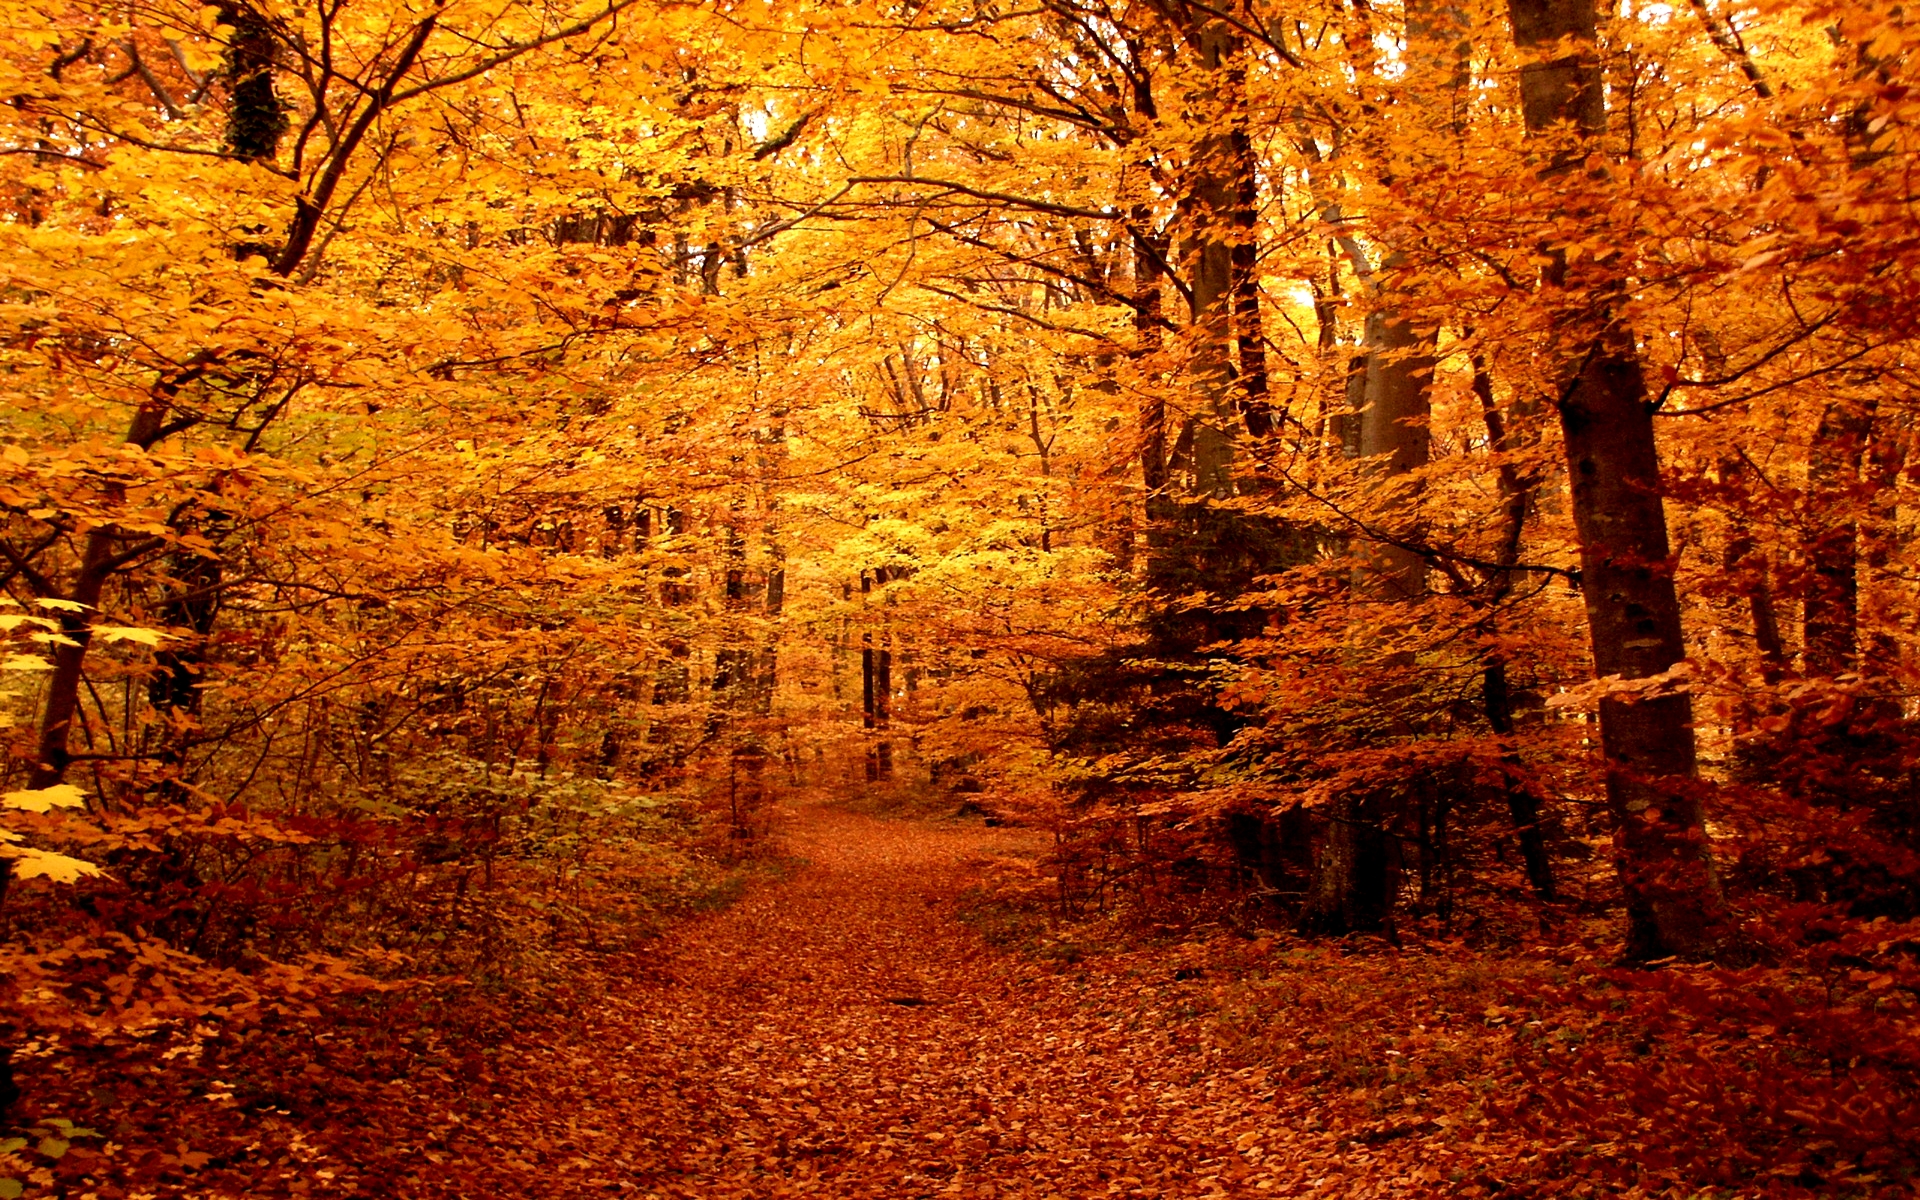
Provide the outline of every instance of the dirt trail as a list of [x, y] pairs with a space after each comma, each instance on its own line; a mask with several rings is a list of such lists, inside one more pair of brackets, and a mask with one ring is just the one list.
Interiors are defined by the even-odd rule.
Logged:
[[808, 864], [790, 878], [758, 889], [728, 911], [674, 934], [655, 979], [641, 979], [587, 1015], [574, 1050], [554, 1047], [545, 1069], [515, 1073], [553, 1081], [539, 1108], [573, 1115], [508, 1158], [554, 1182], [556, 1194], [621, 1193], [681, 1197], [1030, 1197], [1369, 1194], [1386, 1185], [1338, 1178], [1363, 1162], [1344, 1161], [1256, 1071], [1234, 1070], [1204, 1046], [1205, 1020], [1156, 1000], [1170, 982], [1118, 960], [1057, 969], [994, 950], [954, 917], [954, 900], [987, 851], [1014, 849], [1030, 833], [894, 821], [813, 808], [795, 818], [789, 840]]

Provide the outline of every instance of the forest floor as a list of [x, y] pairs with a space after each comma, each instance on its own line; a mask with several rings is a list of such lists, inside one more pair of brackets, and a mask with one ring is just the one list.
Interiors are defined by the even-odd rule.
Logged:
[[[805, 864], [786, 878], [757, 887], [727, 911], [683, 925], [599, 1002], [556, 1022], [557, 1035], [520, 1039], [492, 1068], [487, 1116], [446, 1111], [443, 1126], [403, 1175], [377, 1185], [382, 1192], [460, 1194], [484, 1177], [493, 1193], [557, 1196], [620, 1194], [696, 1198], [810, 1196], [857, 1198], [1487, 1194], [1504, 1190], [1484, 1165], [1528, 1151], [1491, 1142], [1461, 1107], [1415, 1112], [1382, 1081], [1399, 1052], [1378, 1045], [1330, 1103], [1324, 1088], [1297, 1088], [1236, 1050], [1231, 1011], [1250, 956], [1270, 952], [1268, 945], [1224, 937], [1208, 944], [1074, 954], [997, 949], [964, 919], [964, 900], [996, 863], [1032, 861], [1045, 840], [1031, 831], [881, 817], [811, 806], [787, 821], [788, 846]], [[1352, 1052], [1339, 1038], [1320, 1047]]]
[[[99, 1089], [104, 1065], [63, 1067], [61, 1110], [102, 1128], [102, 1139], [76, 1144], [43, 1186], [79, 1198], [331, 1196], [378, 1200], [624, 1195], [699, 1200], [779, 1198], [1047, 1197], [1705, 1195], [1683, 1165], [1655, 1180], [1644, 1115], [1625, 1109], [1617, 1129], [1588, 1107], [1586, 1082], [1555, 1110], [1538, 1097], [1524, 1063], [1575, 1038], [1525, 998], [1563, 969], [1539, 955], [1492, 974], [1484, 957], [1454, 943], [1313, 945], [1204, 928], [1143, 938], [1140, 928], [1059, 924], [1033, 899], [1048, 839], [1034, 831], [804, 805], [777, 822], [790, 870], [763, 873], [730, 907], [669, 924], [662, 936], [611, 955], [480, 1033], [440, 1033], [375, 1007], [360, 1021], [292, 1021], [228, 1050], [119, 1069], [117, 1093]], [[1590, 1044], [1636, 1037], [1611, 1021], [1579, 1035]], [[1720, 1128], [1689, 1141], [1717, 1160]]]

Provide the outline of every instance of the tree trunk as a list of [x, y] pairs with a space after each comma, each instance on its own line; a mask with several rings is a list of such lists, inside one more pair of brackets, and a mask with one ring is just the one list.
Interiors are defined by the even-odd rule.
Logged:
[[[1569, 471], [1571, 507], [1580, 548], [1583, 586], [1596, 674], [1636, 679], [1662, 674], [1685, 657], [1685, 649], [1662, 498], [1653, 417], [1632, 332], [1615, 314], [1622, 296], [1600, 297], [1596, 315], [1569, 327], [1576, 362], [1560, 381], [1558, 406]], [[1600, 719], [1608, 798], [1628, 913], [1628, 955], [1640, 959], [1711, 956], [1725, 943], [1729, 916], [1715, 876], [1695, 782], [1697, 773], [1690, 693], [1673, 689], [1637, 701], [1603, 700]], [[1581, 140], [1557, 153], [1544, 174], [1548, 203], [1577, 160], [1596, 147], [1605, 127], [1603, 78], [1596, 50], [1596, 0], [1508, 0], [1515, 41], [1530, 60], [1522, 67], [1521, 90], [1526, 129], [1537, 137], [1569, 124]], [[1565, 282], [1565, 258], [1556, 251], [1546, 272], [1550, 293]]]
[[[166, 769], [177, 773], [183, 768], [187, 750], [202, 709], [203, 686], [212, 634], [217, 621], [224, 580], [224, 563], [217, 553], [202, 554], [184, 548], [170, 556], [171, 591], [161, 609], [162, 622], [173, 632], [173, 639], [154, 654], [154, 674], [148, 685], [148, 699], [157, 716], [157, 758]], [[212, 543], [218, 544], [225, 516], [214, 512], [202, 524]]]
[[[1359, 450], [1378, 477], [1376, 512], [1399, 512], [1413, 508], [1412, 483], [1403, 478], [1429, 463], [1430, 390], [1434, 368], [1434, 330], [1419, 331], [1390, 308], [1367, 317], [1363, 406], [1359, 415]], [[1380, 599], [1411, 599], [1426, 594], [1426, 561], [1409, 545], [1383, 541], [1371, 548], [1363, 589]], [[1409, 543], [1417, 538], [1418, 529], [1389, 527], [1382, 530], [1398, 543]]]
[[[1240, 382], [1240, 401], [1245, 431], [1254, 438], [1270, 436], [1276, 429], [1269, 397], [1270, 385], [1261, 301], [1256, 230], [1259, 202], [1257, 159], [1251, 138], [1243, 122], [1235, 124], [1230, 133], [1235, 191], [1233, 234], [1230, 256], [1233, 325]], [[1232, 93], [1240, 113], [1244, 115], [1245, 67], [1237, 61], [1230, 71]]]
[[1803, 666], [1805, 675], [1829, 679], [1856, 669], [1859, 650], [1859, 527], [1853, 509], [1873, 420], [1872, 410], [1842, 401], [1827, 407], [1816, 429], [1808, 460], [1808, 518], [1816, 527], [1805, 547], [1810, 577], [1803, 607]]
[[[1373, 537], [1363, 542], [1352, 582], [1354, 598], [1370, 603], [1379, 613], [1364, 634], [1383, 640], [1397, 631], [1394, 603], [1415, 600], [1426, 594], [1427, 561], [1417, 550], [1418, 522], [1401, 523], [1396, 514], [1416, 510], [1417, 481], [1408, 478], [1430, 459], [1429, 419], [1437, 329], [1416, 327], [1385, 292], [1385, 274], [1405, 261], [1390, 247], [1377, 272], [1362, 245], [1351, 235], [1336, 237], [1371, 304], [1363, 329], [1363, 353], [1347, 375], [1349, 411], [1339, 423], [1343, 452], [1364, 461], [1363, 470], [1373, 477]], [[1325, 808], [1326, 829], [1300, 920], [1302, 931], [1332, 933], [1381, 927], [1392, 903], [1378, 803], [1344, 795]], [[1349, 44], [1365, 117], [1361, 136], [1377, 169], [1390, 178], [1392, 169], [1373, 119], [1379, 110], [1381, 74], [1370, 29], [1364, 28]], [[1410, 9], [1408, 69], [1428, 75], [1430, 40]], [[1319, 197], [1322, 216], [1332, 224], [1339, 219], [1338, 201], [1329, 193]], [[1397, 682], [1379, 701], [1384, 707], [1403, 704], [1405, 685]], [[1411, 728], [1402, 716], [1391, 715], [1389, 722], [1405, 737]], [[1411, 665], [1409, 656], [1395, 652], [1384, 665]], [[1302, 144], [1318, 162], [1320, 155], [1317, 143], [1307, 137]], [[1425, 96], [1409, 96], [1417, 107]]]
[[[1358, 431], [1358, 450], [1377, 477], [1382, 509], [1402, 507], [1392, 497], [1405, 485], [1400, 478], [1428, 462], [1430, 443], [1426, 423], [1433, 366], [1432, 340], [1388, 312], [1377, 312], [1367, 317], [1365, 366], [1355, 379], [1360, 395], [1359, 411], [1348, 418]], [[1381, 927], [1392, 905], [1384, 864], [1384, 834], [1373, 806], [1349, 794], [1323, 807], [1326, 827], [1298, 924], [1303, 932], [1335, 935]], [[1365, 562], [1353, 572], [1355, 597], [1378, 601], [1408, 601], [1425, 594], [1426, 560], [1404, 545], [1376, 542], [1365, 550]], [[1374, 633], [1392, 630], [1392, 614], [1381, 617]]]
[[1297, 922], [1299, 930], [1304, 934], [1330, 936], [1381, 929], [1391, 909], [1392, 888], [1384, 834], [1373, 805], [1362, 797], [1347, 793], [1332, 800], [1318, 809], [1325, 823], [1309, 891]]
[[[1381, 510], [1404, 508], [1405, 476], [1428, 462], [1431, 444], [1426, 423], [1434, 363], [1431, 334], [1422, 334], [1390, 311], [1377, 311], [1367, 318], [1365, 368], [1361, 377], [1362, 405], [1357, 415], [1359, 451], [1376, 479]], [[1385, 868], [1384, 835], [1374, 806], [1347, 795], [1326, 807], [1327, 827], [1299, 924], [1303, 931], [1333, 934], [1380, 928], [1392, 906]], [[1377, 541], [1365, 550], [1365, 563], [1354, 571], [1354, 595], [1377, 603], [1415, 600], [1426, 593], [1426, 561], [1408, 545]], [[1391, 632], [1397, 622], [1391, 612], [1380, 617], [1373, 633]]]
[[[1559, 406], [1571, 482], [1572, 509], [1581, 549], [1582, 581], [1597, 675], [1637, 679], [1662, 674], [1685, 657], [1679, 606], [1673, 580], [1651, 412], [1630, 332], [1616, 323], [1603, 331]], [[1697, 773], [1690, 693], [1673, 690], [1637, 701], [1603, 700], [1600, 710], [1601, 737], [1607, 764], [1606, 780], [1629, 911], [1629, 953], [1639, 958], [1710, 955], [1726, 937], [1726, 911], [1714, 874], [1694, 779]]]
[[[1146, 206], [1136, 206], [1133, 216], [1136, 227], [1133, 264], [1135, 359], [1143, 359], [1159, 349], [1160, 335], [1163, 248], [1150, 244], [1145, 226], [1152, 216]], [[1149, 389], [1141, 408], [1140, 457], [1148, 522], [1167, 518], [1168, 456], [1165, 398], [1158, 389]]]
[[1234, 428], [1237, 423], [1230, 352], [1235, 275], [1233, 260], [1233, 227], [1240, 204], [1240, 189], [1235, 179], [1237, 159], [1231, 122], [1241, 116], [1230, 86], [1241, 49], [1239, 40], [1222, 22], [1210, 20], [1189, 35], [1208, 79], [1220, 83], [1229, 112], [1209, 114], [1211, 128], [1194, 148], [1187, 189], [1179, 204], [1184, 232], [1180, 246], [1190, 285], [1188, 368], [1202, 402], [1201, 410], [1189, 418], [1182, 437], [1195, 497], [1225, 499], [1233, 495]]
[[[1503, 742], [1502, 761], [1508, 769], [1501, 781], [1502, 791], [1517, 835], [1528, 880], [1540, 899], [1550, 902], [1556, 898], [1556, 887], [1542, 827], [1539, 797], [1522, 784], [1516, 776], [1521, 764], [1509, 741]], [[1501, 739], [1510, 739], [1514, 731], [1512, 703], [1505, 662], [1495, 659], [1483, 671], [1483, 706], [1489, 725]]]
[[[892, 747], [887, 734], [889, 724], [892, 675], [891, 639], [887, 634], [867, 632], [862, 634], [863, 727], [873, 735], [869, 741], [866, 765], [867, 779], [871, 782], [884, 781], [892, 777]], [[870, 572], [861, 572], [862, 595], [871, 596], [876, 581], [883, 585], [893, 578], [889, 568], [880, 568]]]
[[[1542, 901], [1555, 900], [1556, 888], [1541, 821], [1540, 798], [1521, 782], [1522, 763], [1514, 739], [1513, 706], [1505, 658], [1498, 650], [1488, 653], [1483, 670], [1483, 710], [1489, 726], [1501, 741], [1502, 790], [1517, 836], [1529, 882]], [[1502, 504], [1501, 526], [1494, 554], [1498, 567], [1488, 577], [1484, 598], [1486, 610], [1496, 611], [1512, 590], [1513, 568], [1518, 562], [1527, 515], [1539, 482], [1537, 472], [1523, 469], [1512, 459], [1516, 450], [1514, 422], [1510, 423], [1497, 404], [1492, 376], [1482, 356], [1472, 355], [1473, 374], [1472, 385], [1480, 403], [1491, 450], [1500, 458], [1496, 473]], [[1533, 416], [1531, 407], [1515, 402], [1515, 416]]]
[[77, 611], [62, 610], [59, 615], [64, 641], [54, 647], [45, 701], [38, 730], [35, 759], [28, 783], [30, 789], [46, 789], [62, 782], [71, 760], [69, 745], [71, 728], [78, 715], [78, 703], [87, 652], [91, 641], [93, 617], [108, 578], [112, 575], [117, 539], [111, 529], [93, 531], [86, 539], [83, 562], [67, 599], [85, 607]]

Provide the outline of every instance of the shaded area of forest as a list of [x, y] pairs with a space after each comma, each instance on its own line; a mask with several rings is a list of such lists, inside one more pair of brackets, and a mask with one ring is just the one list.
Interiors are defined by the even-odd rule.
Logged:
[[[1504, 1188], [1894, 1195], [1913, 1180], [1920, 916], [1914, 464], [1911, 17], [1898, 5], [1301, 0], [662, 6], [451, 0], [437, 7], [0, 1], [0, 709], [7, 740], [0, 822], [0, 1195], [38, 1193], [108, 1143], [130, 1189], [183, 1189], [222, 1165], [187, 1132], [127, 1115], [148, 1083], [243, 1113], [292, 1111], [327, 1036], [479, 1086], [485, 1053], [572, 990], [608, 987], [694, 912], [724, 906], [770, 867], [782, 803], [902, 797], [1050, 837], [1048, 854], [978, 904], [983, 928], [1045, 927], [1044, 944], [1189, 942], [1238, 963], [1208, 1003], [1247, 1060], [1278, 1069], [1369, 988], [1385, 989], [1379, 1036], [1421, 1047], [1414, 1011], [1468, 976], [1499, 1051], [1464, 1055], [1455, 1075], [1543, 1148]], [[1349, 1091], [1407, 1093], [1392, 1063]]]

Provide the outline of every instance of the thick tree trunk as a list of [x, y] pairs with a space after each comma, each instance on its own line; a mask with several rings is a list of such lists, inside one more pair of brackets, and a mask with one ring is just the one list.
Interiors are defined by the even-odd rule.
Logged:
[[1386, 923], [1392, 903], [1392, 881], [1387, 854], [1386, 837], [1374, 808], [1365, 798], [1349, 794], [1334, 799], [1317, 810], [1325, 822], [1309, 890], [1296, 925], [1303, 934], [1331, 936], [1378, 930]]
[[[1376, 478], [1383, 510], [1404, 508], [1405, 476], [1428, 463], [1430, 440], [1425, 418], [1429, 412], [1434, 340], [1388, 310], [1367, 317], [1365, 366], [1355, 380], [1360, 394], [1360, 410], [1349, 419], [1357, 426], [1357, 448]], [[1324, 807], [1325, 832], [1299, 922], [1302, 931], [1332, 934], [1380, 928], [1391, 909], [1391, 897], [1384, 865], [1384, 838], [1374, 806], [1347, 795]], [[1414, 600], [1426, 593], [1426, 561], [1405, 543], [1377, 542], [1364, 549], [1365, 561], [1354, 573], [1354, 594], [1366, 600], [1392, 602]], [[1394, 627], [1391, 614], [1381, 617], [1376, 632]], [[1402, 542], [1412, 530], [1396, 530], [1393, 535]]]
[[[1598, 314], [1569, 328], [1574, 364], [1560, 384], [1559, 408], [1596, 675], [1636, 679], [1661, 675], [1686, 655], [1662, 498], [1653, 417], [1632, 332], [1614, 314], [1615, 303], [1602, 296]], [[1607, 789], [1628, 913], [1628, 955], [1638, 958], [1711, 956], [1728, 937], [1728, 914], [1715, 876], [1695, 781], [1697, 772], [1690, 693], [1669, 688], [1636, 701], [1604, 700], [1599, 711]], [[1570, 178], [1569, 168], [1604, 134], [1605, 118], [1603, 80], [1595, 45], [1598, 16], [1594, 0], [1508, 0], [1514, 36], [1522, 52], [1535, 57], [1522, 68], [1521, 92], [1526, 126], [1537, 137], [1569, 125], [1580, 141], [1556, 154], [1544, 182]], [[1550, 286], [1564, 283], [1564, 260], [1556, 253], [1547, 273]]]
[[[1251, 231], [1257, 184], [1242, 173], [1254, 169], [1251, 148], [1244, 140], [1244, 47], [1227, 21], [1184, 14], [1177, 30], [1197, 64], [1184, 116], [1200, 132], [1182, 169], [1174, 245], [1187, 307], [1183, 344], [1189, 406], [1170, 447], [1165, 441], [1169, 416], [1161, 400], [1149, 400], [1143, 421], [1146, 434], [1143, 459], [1148, 490], [1148, 576], [1152, 587], [1170, 596], [1201, 589], [1228, 596], [1243, 588], [1267, 548], [1266, 526], [1217, 502], [1235, 497], [1237, 444], [1244, 422], [1263, 423], [1265, 397], [1249, 395], [1244, 372], [1253, 368], [1264, 388], [1265, 372], [1255, 265], [1236, 244]], [[1166, 618], [1170, 638], [1185, 654], [1206, 643], [1237, 637], [1250, 622], [1246, 613], [1193, 612]], [[1136, 231], [1136, 298], [1155, 302], [1161, 272]], [[1142, 347], [1155, 340], [1145, 302], [1135, 305]], [[1235, 342], [1236, 318], [1247, 341]], [[1234, 351], [1241, 351], [1241, 374], [1236, 375]]]
[[[1365, 366], [1355, 380], [1360, 394], [1360, 410], [1349, 418], [1357, 428], [1358, 449], [1376, 475], [1385, 509], [1402, 507], [1394, 498], [1406, 485], [1402, 478], [1428, 462], [1430, 441], [1426, 424], [1433, 367], [1432, 340], [1388, 312], [1377, 312], [1367, 317]], [[1298, 925], [1304, 933], [1336, 934], [1380, 928], [1392, 908], [1385, 864], [1384, 836], [1375, 807], [1354, 796], [1342, 796], [1321, 809], [1326, 825]], [[1365, 548], [1365, 562], [1354, 572], [1354, 594], [1373, 601], [1409, 601], [1425, 594], [1426, 561], [1410, 547], [1383, 542]], [[1377, 624], [1390, 630], [1395, 619], [1387, 614]]]
[[1229, 195], [1223, 181], [1210, 175], [1195, 191], [1192, 219], [1201, 230], [1187, 240], [1186, 249], [1192, 295], [1190, 311], [1190, 370], [1203, 403], [1203, 410], [1188, 417], [1180, 439], [1181, 458], [1191, 477], [1191, 490], [1195, 497], [1225, 499], [1232, 495], [1234, 453], [1230, 391], [1233, 371], [1228, 354], [1232, 294], [1230, 249], [1212, 223], [1222, 220]]
[[[1616, 324], [1603, 330], [1559, 406], [1571, 482], [1572, 509], [1581, 549], [1583, 583], [1596, 675], [1638, 679], [1662, 674], [1685, 657], [1678, 599], [1673, 580], [1651, 410], [1629, 331]], [[1710, 955], [1726, 937], [1726, 913], [1712, 866], [1694, 779], [1697, 773], [1690, 693], [1671, 689], [1638, 701], [1604, 700], [1599, 711], [1608, 790], [1628, 902], [1630, 954], [1644, 958]]]
[[[1418, 525], [1400, 520], [1397, 514], [1416, 510], [1417, 481], [1407, 478], [1429, 463], [1429, 418], [1437, 329], [1416, 326], [1385, 292], [1385, 274], [1405, 261], [1391, 247], [1377, 272], [1358, 239], [1343, 234], [1336, 239], [1373, 304], [1363, 328], [1363, 352], [1347, 376], [1350, 411], [1339, 424], [1343, 451], [1361, 460], [1374, 481], [1374, 537], [1361, 543], [1352, 582], [1354, 597], [1371, 605], [1363, 635], [1390, 636], [1402, 622], [1392, 610], [1395, 603], [1415, 600], [1426, 594], [1427, 560], [1417, 551]], [[1333, 933], [1381, 927], [1393, 904], [1379, 804], [1349, 794], [1324, 807], [1325, 831], [1299, 924], [1303, 931]], [[1383, 98], [1383, 80], [1370, 28], [1349, 40], [1366, 116], [1360, 135], [1377, 169], [1390, 176], [1393, 169], [1374, 120]], [[1410, 8], [1408, 70], [1428, 76], [1430, 39]], [[1339, 219], [1339, 205], [1332, 195], [1322, 195], [1320, 208], [1330, 224]], [[1379, 701], [1394, 707], [1411, 697], [1388, 693]], [[1408, 722], [1396, 713], [1388, 720], [1406, 734]], [[1303, 145], [1319, 158], [1318, 143], [1308, 138]], [[1409, 96], [1417, 108], [1426, 98], [1424, 93]], [[1393, 659], [1410, 666], [1406, 656], [1395, 653]]]
[[1234, 226], [1241, 201], [1233, 123], [1243, 116], [1232, 86], [1241, 50], [1239, 39], [1222, 22], [1210, 20], [1189, 34], [1207, 78], [1218, 82], [1227, 113], [1208, 113], [1210, 129], [1194, 148], [1187, 189], [1180, 202], [1183, 235], [1179, 246], [1189, 285], [1189, 373], [1202, 404], [1189, 418], [1181, 437], [1195, 497], [1224, 499], [1233, 495], [1234, 433], [1238, 423], [1234, 391], [1234, 370], [1230, 354], [1236, 273], [1233, 258]]
[[[1428, 464], [1430, 453], [1429, 418], [1435, 342], [1434, 330], [1419, 331], [1393, 310], [1382, 310], [1367, 317], [1363, 406], [1359, 415], [1359, 451], [1377, 475], [1381, 511], [1402, 511], [1411, 507], [1412, 483], [1404, 478]], [[1426, 561], [1407, 544], [1416, 538], [1418, 529], [1393, 527], [1382, 530], [1401, 544], [1382, 542], [1370, 549], [1363, 589], [1380, 599], [1411, 599], [1426, 594]]]
[[[1434, 358], [1434, 331], [1420, 331], [1391, 309], [1381, 309], [1366, 317], [1364, 362], [1348, 380], [1357, 411], [1347, 418], [1349, 444], [1376, 478], [1381, 512], [1406, 509], [1413, 484], [1405, 477], [1427, 464], [1430, 456], [1429, 416]], [[1303, 932], [1333, 934], [1381, 928], [1390, 912], [1392, 897], [1385, 861], [1385, 838], [1375, 806], [1345, 795], [1323, 808], [1325, 831], [1298, 924]], [[1389, 529], [1390, 541], [1376, 541], [1363, 549], [1364, 560], [1352, 578], [1355, 596], [1375, 602], [1411, 601], [1426, 593], [1427, 561], [1409, 544], [1417, 529]], [[1396, 621], [1390, 613], [1381, 617], [1374, 632], [1392, 629]], [[1355, 267], [1365, 275], [1364, 262]]]

